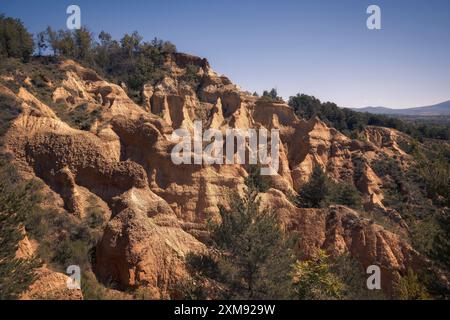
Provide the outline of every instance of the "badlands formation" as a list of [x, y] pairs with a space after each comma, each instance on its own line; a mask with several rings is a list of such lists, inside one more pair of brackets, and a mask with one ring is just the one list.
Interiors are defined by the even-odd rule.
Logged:
[[[72, 108], [84, 104], [99, 115], [87, 130], [76, 130], [58, 116], [50, 106], [31, 94], [30, 83], [20, 88], [18, 94], [0, 84], [0, 92], [21, 104], [22, 110], [7, 133], [5, 147], [22, 176], [27, 179], [37, 178], [43, 181], [45, 188], [56, 199], [50, 205], [61, 208], [83, 220], [90, 199], [94, 198], [102, 208], [108, 223], [96, 248], [93, 269], [98, 279], [105, 283], [114, 283], [122, 290], [145, 287], [151, 291], [154, 298], [169, 298], [172, 284], [188, 277], [184, 258], [190, 252], [198, 253], [206, 251], [207, 222], [218, 218], [219, 204], [227, 207], [229, 195], [236, 191], [242, 192], [248, 168], [244, 165], [174, 165], [171, 159], [171, 152], [176, 143], [171, 138], [173, 131], [180, 128], [192, 130], [194, 121], [201, 120], [205, 129], [250, 128], [279, 129], [281, 142], [279, 174], [270, 177], [271, 189], [261, 196], [262, 204], [276, 212], [283, 230], [298, 234], [298, 247], [306, 256], [321, 248], [332, 254], [349, 253], [365, 267], [376, 264], [381, 267], [383, 288], [388, 292], [392, 289], [393, 280], [409, 268], [418, 269], [424, 262], [421, 256], [399, 236], [386, 230], [358, 212], [343, 206], [333, 206], [322, 209], [303, 209], [297, 207], [289, 200], [309, 178], [314, 166], [319, 165], [335, 180], [354, 183], [364, 197], [364, 206], [367, 211], [375, 210], [393, 218], [402, 227], [402, 219], [383, 204], [382, 181], [371, 168], [370, 163], [381, 156], [396, 157], [404, 166], [408, 166], [409, 156], [398, 147], [399, 140], [408, 138], [397, 131], [378, 127], [366, 127], [365, 141], [353, 140], [315, 118], [308, 121], [298, 118], [288, 105], [259, 98], [241, 90], [227, 78], [214, 72], [206, 60], [184, 54], [174, 54], [166, 63], [172, 73], [155, 86], [145, 85], [142, 94], [142, 105], [138, 105], [129, 98], [124, 87], [107, 82], [94, 72], [70, 60], [58, 64], [57, 71], [63, 75], [62, 83], [45, 83], [53, 92], [52, 101]], [[34, 287], [49, 281], [54, 289], [66, 280], [66, 276], [44, 268]], [[177, 80], [186, 72], [187, 65], [196, 65], [201, 82], [196, 89]], [[365, 164], [356, 170], [357, 164], [362, 158]], [[32, 249], [23, 244], [23, 254]], [[32, 287], [27, 297], [34, 297]], [[65, 298], [82, 298], [76, 294]]]

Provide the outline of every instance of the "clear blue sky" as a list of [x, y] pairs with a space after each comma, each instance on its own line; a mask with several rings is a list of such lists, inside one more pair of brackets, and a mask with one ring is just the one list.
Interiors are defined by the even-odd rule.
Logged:
[[[64, 28], [67, 16], [65, 12], [68, 5], [77, 3], [82, 9], [82, 23], [98, 34], [102, 30], [109, 31], [116, 39], [125, 33], [137, 30], [149, 41], [155, 36], [174, 42], [179, 50], [208, 58], [215, 70], [228, 76], [245, 90], [259, 92], [275, 86], [283, 97], [288, 97], [298, 92], [312, 94], [321, 99], [333, 101], [342, 106], [356, 107], [365, 106], [411, 107], [432, 104], [450, 99], [450, 0], [393, 0], [389, 1], [369, 0], [317, 0], [313, 1], [285, 0], [270, 1], [262, 0], [101, 0], [91, 1], [83, 0], [59, 1], [0, 0], [0, 12], [22, 19], [31, 32], [35, 33], [50, 25], [56, 28]], [[381, 6], [382, 20], [382, 30], [367, 30], [366, 25], [366, 9], [371, 3]]]

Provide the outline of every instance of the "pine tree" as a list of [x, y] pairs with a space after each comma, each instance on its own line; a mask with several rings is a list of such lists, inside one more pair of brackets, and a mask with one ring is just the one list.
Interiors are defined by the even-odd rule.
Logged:
[[22, 59], [22, 61], [26, 62], [29, 60], [34, 48], [34, 44], [32, 36], [26, 29], [21, 21], [22, 20], [6, 17], [0, 14], [0, 57], [9, 57]]
[[247, 187], [243, 197], [236, 195], [232, 198], [230, 211], [221, 207], [220, 214], [222, 219], [221, 223], [213, 228], [212, 233], [213, 246], [220, 252], [218, 267], [222, 282], [226, 284], [229, 289], [227, 298], [262, 299], [278, 299], [290, 297], [290, 273], [292, 262], [292, 251], [290, 247], [290, 242], [284, 236], [279, 228], [277, 219], [273, 212], [260, 210], [260, 202], [258, 198], [258, 188], [247, 180]]

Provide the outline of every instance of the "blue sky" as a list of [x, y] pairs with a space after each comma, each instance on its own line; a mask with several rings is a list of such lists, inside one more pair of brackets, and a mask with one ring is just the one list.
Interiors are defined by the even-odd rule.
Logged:
[[[253, 92], [275, 87], [284, 98], [299, 92], [311, 94], [323, 100], [333, 101], [342, 106], [354, 107], [365, 106], [411, 107], [434, 104], [450, 99], [450, 0], [393, 0], [389, 1], [369, 0], [317, 0], [313, 1], [285, 0], [270, 1], [262, 0], [105, 0], [87, 1], [81, 0], [59, 1], [0, 0], [0, 12], [22, 19], [31, 32], [36, 33], [50, 25], [56, 28], [65, 28], [66, 8], [71, 4], [80, 5], [82, 13], [82, 23], [98, 34], [102, 30], [110, 32], [116, 39], [137, 29], [147, 41], [156, 36], [176, 43], [178, 50], [208, 58], [212, 66], [217, 72], [225, 74], [244, 89]], [[366, 26], [366, 9], [371, 3], [381, 7], [382, 30], [368, 30]]]

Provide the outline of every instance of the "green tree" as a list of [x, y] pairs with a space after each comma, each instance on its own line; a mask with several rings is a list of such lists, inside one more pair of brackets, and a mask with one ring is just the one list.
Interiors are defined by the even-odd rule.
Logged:
[[292, 251], [290, 247], [290, 241], [286, 239], [279, 228], [277, 219], [273, 212], [260, 210], [260, 202], [258, 198], [258, 190], [250, 183], [246, 189], [243, 197], [235, 195], [232, 201], [230, 210], [220, 209], [221, 223], [213, 227], [212, 234], [213, 245], [220, 253], [218, 264], [219, 271], [222, 280], [229, 289], [228, 298], [259, 299], [277, 299], [290, 297], [290, 279], [289, 275], [292, 262]]
[[98, 37], [100, 41], [100, 45], [104, 47], [108, 47], [110, 46], [112, 42], [112, 38], [111, 34], [108, 33], [104, 31], [101, 31]]
[[301, 207], [314, 208], [320, 208], [323, 201], [325, 200], [329, 193], [329, 179], [321, 167], [317, 165], [314, 168], [311, 176], [309, 181], [301, 187], [297, 201]]
[[273, 88], [269, 91], [265, 90], [263, 92], [262, 98], [268, 100], [272, 101], [276, 101], [280, 102], [284, 100], [279, 96], [278, 95], [277, 89]]
[[136, 51], [138, 51], [139, 47], [140, 44], [143, 38], [139, 34], [136, 30], [131, 35], [127, 34], [125, 34], [121, 40], [121, 44], [127, 53], [129, 58], [133, 58]]
[[58, 48], [58, 33], [55, 31], [49, 26], [48, 26], [45, 31], [42, 31], [45, 33], [46, 41], [48, 44], [48, 46], [52, 48], [54, 56], [59, 55]]
[[292, 107], [297, 115], [303, 118], [309, 119], [316, 115], [324, 122], [342, 132], [348, 136], [355, 135], [362, 130], [368, 125], [379, 126], [393, 128], [406, 133], [416, 138], [423, 139], [423, 137], [448, 140], [450, 137], [450, 127], [445, 125], [436, 125], [420, 123], [407, 122], [393, 117], [382, 115], [378, 115], [358, 112], [350, 109], [338, 107], [335, 103], [329, 102], [322, 102], [313, 96], [302, 94], [298, 94], [289, 98], [288, 104]]
[[21, 20], [7, 17], [0, 15], [0, 57], [7, 57], [18, 58], [25, 62], [29, 61], [30, 57], [33, 52], [34, 47], [34, 43], [32, 35], [27, 31], [23, 24]]
[[76, 48], [77, 59], [81, 60], [82, 61], [88, 61], [91, 57], [92, 50], [93, 44], [93, 38], [92, 34], [87, 28], [83, 27], [82, 28], [75, 30], [74, 35], [73, 35]]
[[297, 95], [289, 98], [288, 104], [293, 108], [297, 115], [303, 118], [309, 119], [313, 116], [318, 113], [321, 107], [321, 101], [312, 96], [310, 96], [303, 94], [297, 94]]
[[200, 76], [198, 75], [199, 69], [200, 68], [192, 64], [187, 64], [186, 69], [184, 76], [182, 77], [182, 81], [183, 81], [190, 86], [196, 90], [200, 83]]
[[362, 209], [362, 198], [359, 192], [356, 187], [352, 184], [343, 182], [337, 183], [333, 181], [329, 180], [329, 184], [328, 193], [324, 200], [324, 203], [329, 205], [334, 204], [344, 205], [356, 209]]
[[437, 198], [441, 197], [444, 205], [450, 205], [450, 163], [440, 154], [432, 158], [428, 157], [419, 157], [419, 173], [425, 183], [428, 197], [435, 200], [440, 200]]
[[76, 44], [73, 36], [71, 31], [67, 30], [66, 31], [62, 30], [59, 30], [56, 37], [55, 44], [54, 42], [55, 47], [53, 47], [55, 52], [58, 52], [60, 56], [61, 55], [67, 58], [74, 58], [74, 60], [77, 56], [76, 51]]

